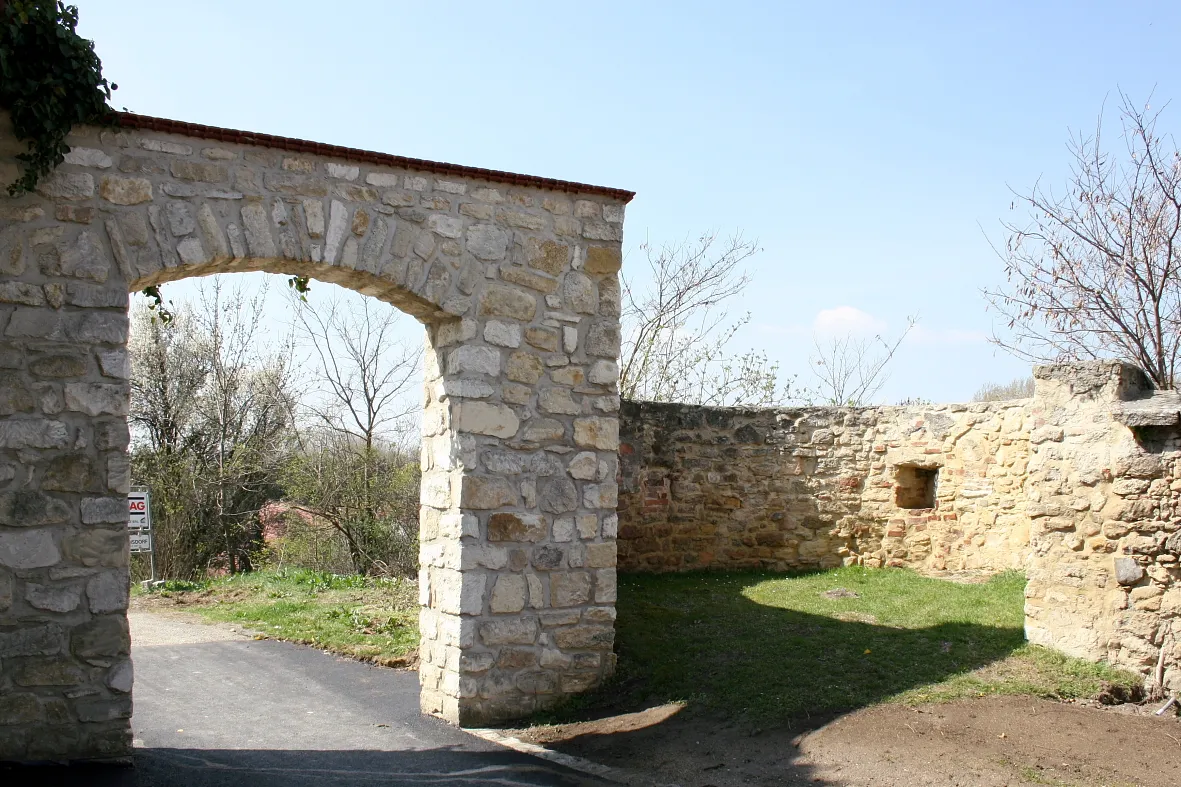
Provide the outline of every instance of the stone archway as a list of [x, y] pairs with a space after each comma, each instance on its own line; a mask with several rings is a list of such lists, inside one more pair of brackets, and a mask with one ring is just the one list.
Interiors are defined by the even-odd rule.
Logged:
[[[315, 277], [388, 301], [426, 324], [427, 337], [421, 508], [421, 703], [424, 711], [467, 726], [512, 718], [596, 685], [613, 670], [619, 326], [622, 221], [630, 192], [437, 163], [124, 114], [117, 129], [79, 128], [65, 163], [32, 195], [0, 199], [0, 433], [0, 718], [0, 760], [118, 757], [129, 754], [132, 677], [127, 624], [128, 292], [153, 284], [213, 273], [257, 270]], [[6, 116], [0, 116], [0, 181], [10, 182], [18, 170]]]

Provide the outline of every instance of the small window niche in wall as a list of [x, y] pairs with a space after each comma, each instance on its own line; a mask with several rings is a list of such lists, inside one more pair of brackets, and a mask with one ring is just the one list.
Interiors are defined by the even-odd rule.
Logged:
[[912, 465], [900, 465], [895, 467], [895, 502], [898, 507], [904, 509], [932, 509], [936, 507], [936, 493], [939, 467], [923, 467]]

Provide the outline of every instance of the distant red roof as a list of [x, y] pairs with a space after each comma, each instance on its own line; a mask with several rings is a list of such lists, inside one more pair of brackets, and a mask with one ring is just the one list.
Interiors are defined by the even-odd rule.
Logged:
[[116, 122], [123, 127], [175, 134], [225, 142], [253, 145], [295, 152], [341, 158], [353, 161], [480, 179], [497, 182], [565, 192], [602, 195], [628, 202], [636, 195], [632, 191], [547, 178], [425, 160], [259, 133], [215, 127], [118, 111]]

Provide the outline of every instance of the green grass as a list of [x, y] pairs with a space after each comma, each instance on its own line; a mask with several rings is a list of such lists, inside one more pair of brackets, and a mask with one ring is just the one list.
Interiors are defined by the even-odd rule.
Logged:
[[232, 622], [271, 638], [306, 644], [348, 656], [393, 666], [404, 666], [418, 645], [418, 611], [415, 588], [412, 582], [293, 569], [260, 571], [204, 582], [176, 582], [145, 594], [180, 602], [180, 607], [214, 621]]
[[[799, 575], [712, 573], [620, 576], [617, 633], [619, 676], [606, 690], [569, 708], [574, 716], [603, 704], [621, 709], [654, 701], [683, 701], [698, 707], [770, 721], [851, 709], [885, 701], [914, 703], [1003, 694], [1023, 694], [1066, 698], [1097, 694], [1103, 681], [1126, 684], [1140, 682], [1136, 676], [1025, 644], [1023, 633], [1023, 575], [1003, 573], [982, 584], [960, 584], [924, 577], [909, 571], [849, 568]], [[839, 587], [853, 592], [857, 598], [826, 598], [822, 593]]]

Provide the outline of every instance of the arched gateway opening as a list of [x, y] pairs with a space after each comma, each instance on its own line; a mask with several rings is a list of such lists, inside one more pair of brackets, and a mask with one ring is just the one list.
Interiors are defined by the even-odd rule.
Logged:
[[[18, 722], [0, 729], [0, 760], [126, 756], [131, 750], [132, 674], [126, 613], [128, 592], [128, 293], [154, 284], [222, 272], [256, 271], [309, 276], [379, 298], [418, 318], [427, 328], [420, 509], [421, 710], [467, 726], [516, 717], [596, 685], [613, 670], [618, 419], [618, 364], [622, 220], [630, 192], [449, 165], [124, 114], [117, 129], [77, 129], [66, 162], [32, 195], [0, 200], [0, 485], [0, 672], [5, 716]], [[14, 180], [18, 150], [0, 115], [0, 181]]]

